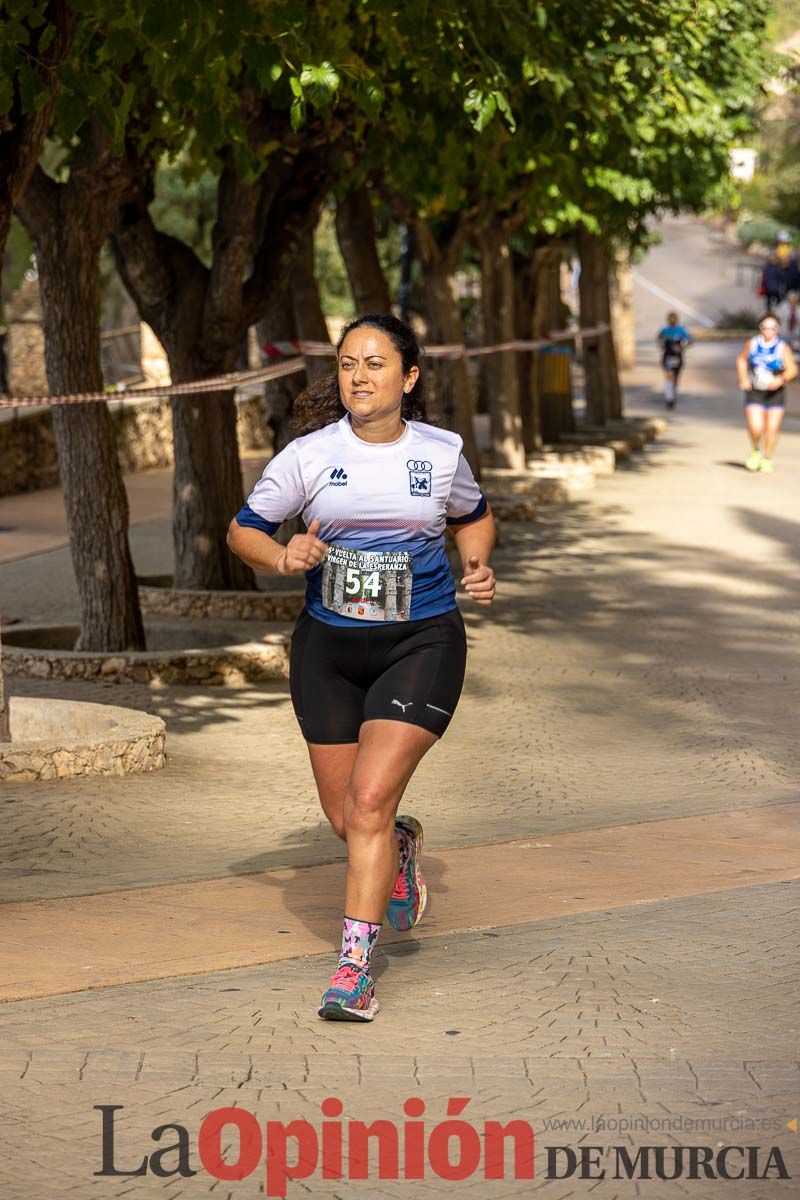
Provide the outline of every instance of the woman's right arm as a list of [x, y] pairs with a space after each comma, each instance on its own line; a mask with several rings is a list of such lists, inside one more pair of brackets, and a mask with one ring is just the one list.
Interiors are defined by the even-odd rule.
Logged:
[[740, 388], [744, 391], [748, 391], [752, 390], [752, 384], [749, 374], [749, 364], [748, 359], [750, 343], [748, 340], [745, 344], [736, 361], [737, 375]]
[[255, 571], [263, 573], [292, 574], [300, 573], [311, 569], [320, 563], [327, 552], [328, 546], [316, 536], [320, 526], [320, 520], [313, 520], [306, 534], [296, 534], [285, 547], [280, 544], [267, 533], [253, 527], [241, 526], [234, 517], [228, 529], [227, 542], [228, 548]]

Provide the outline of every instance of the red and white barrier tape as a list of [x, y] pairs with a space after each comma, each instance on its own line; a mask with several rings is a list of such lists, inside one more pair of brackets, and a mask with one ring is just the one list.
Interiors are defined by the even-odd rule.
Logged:
[[232, 390], [251, 384], [263, 382], [303, 370], [305, 362], [299, 357], [245, 372], [236, 372], [198, 381], [144, 388], [133, 387], [110, 392], [80, 393], [57, 396], [0, 397], [0, 409], [38, 406], [43, 405], [60, 405], [128, 399], [155, 399], [178, 395], [194, 394]]
[[[207, 379], [154, 387], [135, 387], [109, 392], [80, 393], [55, 396], [0, 397], [0, 409], [9, 409], [102, 402], [125, 398], [158, 399], [176, 395], [188, 395], [231, 390], [285, 376], [304, 369], [303, 356], [334, 356], [335, 348], [328, 343], [299, 341], [269, 343], [261, 348], [273, 361], [264, 367], [248, 371], [231, 373]], [[462, 344], [433, 345], [425, 349], [425, 356], [446, 360], [475, 357], [505, 351], [527, 351], [545, 349], [551, 345], [580, 337], [585, 339], [600, 336], [610, 330], [609, 324], [598, 325], [573, 331], [559, 331], [539, 340], [518, 340], [482, 347], [467, 347]]]

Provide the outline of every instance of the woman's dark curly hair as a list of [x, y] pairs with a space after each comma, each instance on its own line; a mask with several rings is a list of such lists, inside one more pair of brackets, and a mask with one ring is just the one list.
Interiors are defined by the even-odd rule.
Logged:
[[[291, 424], [299, 435], [309, 433], [339, 420], [347, 411], [341, 401], [337, 372], [332, 372], [309, 385], [295, 400]], [[419, 367], [422, 354], [417, 338], [412, 329], [392, 314], [367, 314], [352, 321], [344, 327], [336, 345], [337, 356], [347, 335], [356, 328], [371, 327], [386, 333], [401, 357], [403, 371], [406, 375], [412, 366]], [[427, 421], [422, 378], [420, 374], [411, 391], [402, 397], [401, 415], [404, 419]]]

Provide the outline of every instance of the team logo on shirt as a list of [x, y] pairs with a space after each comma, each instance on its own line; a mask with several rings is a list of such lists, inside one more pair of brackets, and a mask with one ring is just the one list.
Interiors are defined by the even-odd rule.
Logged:
[[341, 487], [347, 485], [348, 477], [343, 468], [334, 466], [330, 471], [329, 480], [329, 486]]
[[415, 496], [432, 496], [432, 464], [425, 460], [407, 460], [409, 475], [410, 495]]

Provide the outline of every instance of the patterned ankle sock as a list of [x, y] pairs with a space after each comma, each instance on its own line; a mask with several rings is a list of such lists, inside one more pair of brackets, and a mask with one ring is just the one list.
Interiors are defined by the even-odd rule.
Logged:
[[347, 962], [362, 970], [369, 971], [370, 959], [381, 928], [381, 924], [358, 920], [345, 916], [343, 928], [342, 944], [339, 963]]

